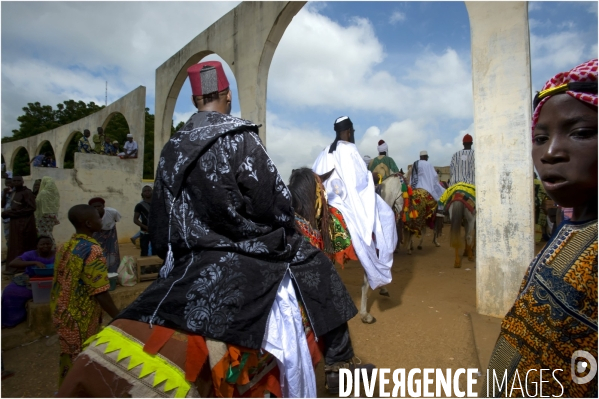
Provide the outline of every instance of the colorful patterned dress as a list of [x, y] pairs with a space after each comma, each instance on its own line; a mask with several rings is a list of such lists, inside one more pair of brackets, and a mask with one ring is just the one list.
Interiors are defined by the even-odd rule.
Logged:
[[90, 337], [98, 332], [101, 322], [102, 310], [100, 305], [94, 296], [108, 290], [109, 284], [106, 261], [101, 247], [93, 238], [83, 234], [75, 234], [68, 242], [61, 246], [56, 254], [55, 263], [55, 271], [51, 296], [51, 310], [53, 321], [59, 336], [60, 348], [60, 364], [59, 387], [69, 370], [75, 357], [81, 352], [83, 343]]
[[[551, 369], [543, 375], [543, 395], [547, 397], [597, 397], [597, 376], [585, 384], [576, 383], [571, 376], [571, 360], [575, 351], [584, 350], [597, 359], [598, 318], [597, 219], [589, 222], [564, 222], [555, 236], [532, 262], [525, 276], [515, 303], [503, 320], [499, 337], [487, 368], [490, 374], [487, 393], [487, 380], [483, 384], [480, 396], [505, 397], [505, 388], [493, 390], [493, 371], [500, 383], [505, 373], [508, 379], [508, 397], [514, 380], [516, 388], [521, 384], [532, 395], [539, 382], [539, 369]], [[515, 389], [512, 394], [522, 396], [522, 391]], [[526, 384], [527, 372], [534, 369], [538, 371], [530, 373]], [[576, 377], [585, 377], [589, 372], [582, 373]], [[587, 360], [587, 368], [591, 367]], [[515, 379], [518, 375], [520, 383]]]

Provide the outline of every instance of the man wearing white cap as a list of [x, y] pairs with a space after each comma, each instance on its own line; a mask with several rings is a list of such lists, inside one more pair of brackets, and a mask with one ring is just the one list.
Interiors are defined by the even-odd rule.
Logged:
[[413, 189], [420, 188], [425, 189], [437, 202], [445, 190], [439, 183], [438, 175], [432, 164], [428, 163], [428, 155], [427, 151], [420, 151], [420, 160], [414, 162], [411, 170], [408, 174], [408, 180]]
[[138, 147], [137, 143], [133, 140], [133, 136], [131, 134], [127, 134], [127, 140], [124, 144], [123, 146], [124, 152], [120, 153], [119, 156], [121, 159], [132, 158], [137, 158], [138, 148]]
[[375, 158], [370, 161], [368, 165], [368, 170], [371, 172], [376, 172], [381, 176], [383, 180], [391, 175], [400, 172], [395, 162], [391, 157], [387, 156], [388, 150], [388, 144], [383, 140], [379, 140], [377, 150], [378, 148], [379, 155]]
[[390, 270], [393, 262], [393, 252], [397, 243], [397, 237], [394, 214], [392, 210], [375, 191], [372, 175], [368, 171], [354, 143], [354, 133], [353, 124], [349, 117], [345, 116], [337, 119], [334, 124], [336, 135], [335, 141], [324, 149], [316, 160], [312, 168], [314, 172], [321, 175], [334, 169], [333, 173], [324, 183], [329, 204], [341, 212], [346, 222], [357, 257], [364, 268], [370, 285], [373, 289], [390, 283], [392, 278]]

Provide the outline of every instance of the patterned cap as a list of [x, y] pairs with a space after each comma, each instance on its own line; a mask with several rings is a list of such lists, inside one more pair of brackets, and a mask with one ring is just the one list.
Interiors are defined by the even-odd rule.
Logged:
[[207, 95], [216, 92], [221, 92], [229, 87], [229, 83], [224, 71], [221, 63], [217, 61], [209, 61], [193, 65], [187, 69], [187, 71], [190, 81], [193, 95], [198, 96]]
[[565, 93], [579, 100], [593, 105], [598, 107], [597, 81], [598, 61], [596, 58], [577, 66], [568, 72], [560, 72], [548, 81], [546, 83], [543, 88], [535, 97], [535, 107], [532, 120], [532, 131], [534, 132], [542, 107], [554, 94]]

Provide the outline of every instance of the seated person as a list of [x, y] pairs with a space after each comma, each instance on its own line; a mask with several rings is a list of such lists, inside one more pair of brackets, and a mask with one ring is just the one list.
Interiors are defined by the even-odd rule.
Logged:
[[124, 145], [123, 148], [124, 151], [118, 154], [121, 159], [133, 158], [137, 158], [138, 147], [137, 143], [133, 140], [133, 136], [131, 134], [127, 134], [127, 140]]
[[54, 159], [53, 155], [50, 153], [46, 153], [46, 156], [42, 162], [42, 167], [47, 167], [56, 168], [56, 162]]
[[45, 268], [49, 265], [54, 265], [55, 253], [52, 249], [53, 244], [51, 238], [46, 236], [38, 237], [36, 250], [27, 251], [13, 260], [8, 266], [19, 272], [24, 272], [23, 274], [15, 275], [11, 283], [2, 291], [2, 327], [13, 327], [25, 320], [26, 316], [25, 304], [33, 297], [31, 289], [28, 285], [28, 281], [29, 277], [35, 276], [33, 268]]

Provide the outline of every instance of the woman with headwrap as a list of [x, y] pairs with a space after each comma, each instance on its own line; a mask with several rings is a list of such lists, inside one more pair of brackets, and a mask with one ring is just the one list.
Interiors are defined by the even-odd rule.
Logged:
[[[487, 382], [482, 385], [481, 396], [511, 396], [515, 382], [517, 396], [535, 396], [542, 380], [542, 395], [557, 397], [597, 397], [598, 387], [596, 378], [598, 301], [597, 292], [597, 219], [598, 185], [597, 58], [553, 77], [535, 97], [532, 127], [532, 155], [535, 168], [548, 196], [561, 206], [574, 208], [572, 219], [562, 222], [546, 246], [532, 262], [526, 273], [515, 303], [503, 320], [500, 334], [488, 367]], [[505, 375], [509, 380], [499, 390], [496, 381], [502, 381]], [[540, 376], [542, 368], [546, 376]]]
[[36, 226], [38, 231], [38, 235], [50, 237], [53, 243], [52, 247], [54, 250], [56, 246], [53, 236], [53, 230], [54, 226], [60, 224], [57, 216], [60, 206], [60, 195], [54, 180], [48, 176], [44, 176], [41, 180], [39, 191], [36, 198], [36, 209], [35, 214]]

